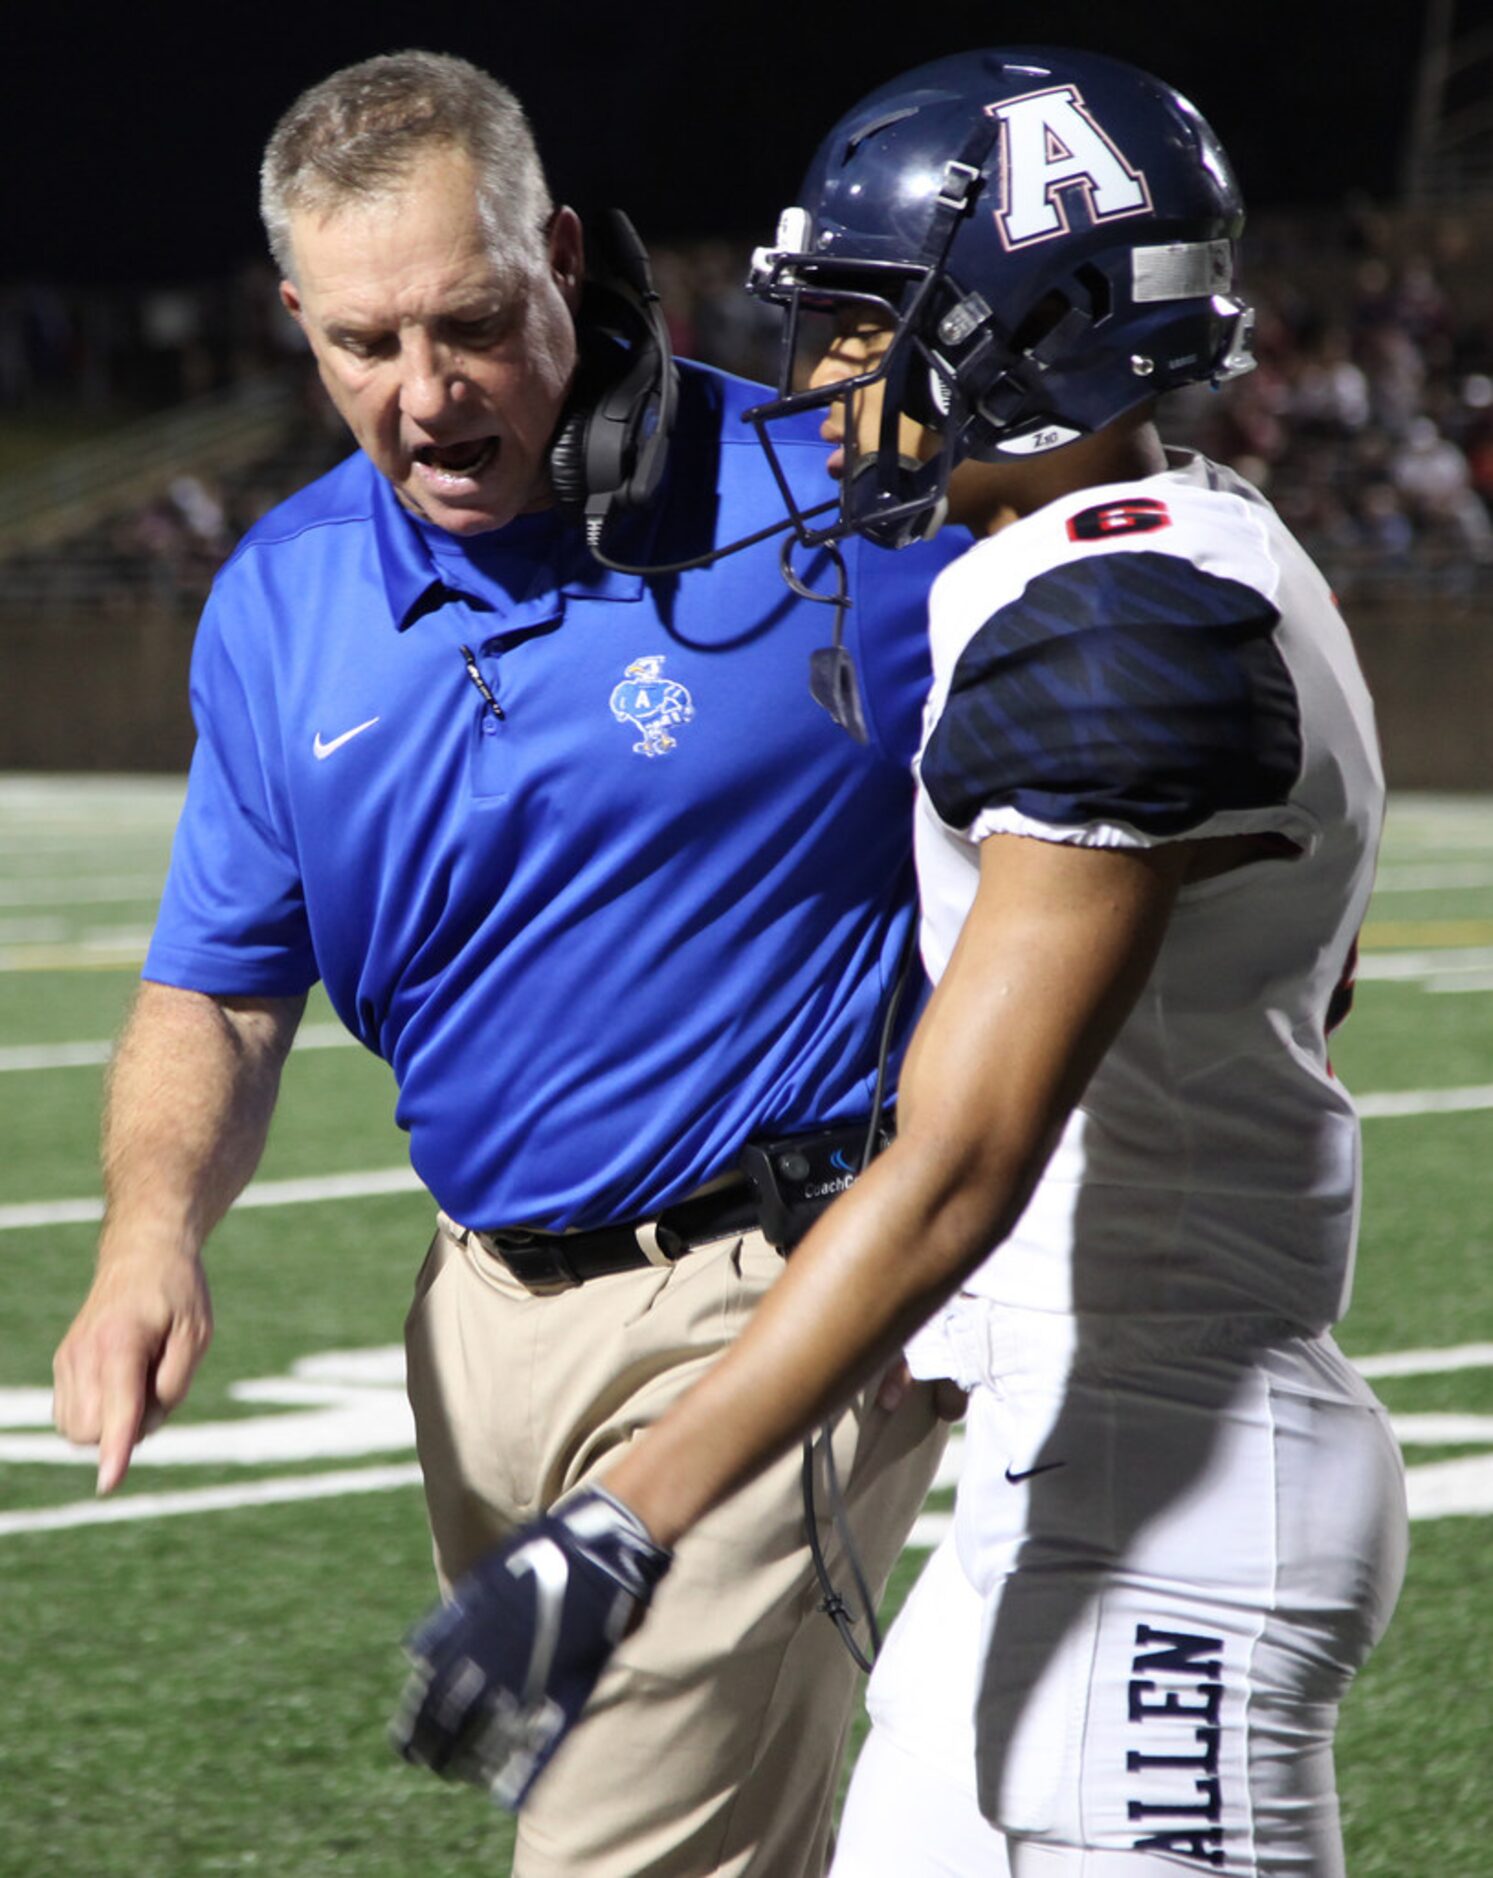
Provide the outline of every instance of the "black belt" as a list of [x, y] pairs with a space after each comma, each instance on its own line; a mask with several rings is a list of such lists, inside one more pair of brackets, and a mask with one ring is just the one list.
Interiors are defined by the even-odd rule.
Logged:
[[650, 1218], [577, 1232], [551, 1233], [522, 1227], [468, 1232], [473, 1241], [504, 1264], [527, 1287], [546, 1290], [569, 1288], [597, 1277], [648, 1266], [670, 1264], [697, 1245], [758, 1228], [760, 1215], [752, 1187], [741, 1179], [683, 1199]]

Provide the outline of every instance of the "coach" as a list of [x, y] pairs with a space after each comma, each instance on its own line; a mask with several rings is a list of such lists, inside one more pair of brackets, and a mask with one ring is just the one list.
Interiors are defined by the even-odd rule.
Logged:
[[[809, 697], [807, 666], [831, 615], [786, 592], [771, 541], [713, 566], [655, 578], [601, 566], [556, 488], [551, 441], [585, 406], [582, 230], [571, 210], [552, 207], [525, 118], [509, 92], [460, 60], [408, 52], [346, 68], [301, 97], [274, 131], [263, 170], [263, 208], [284, 294], [359, 451], [255, 527], [218, 579], [196, 644], [191, 692], [199, 739], [159, 921], [114, 1071], [105, 1129], [106, 1216], [94, 1286], [56, 1358], [58, 1427], [99, 1446], [99, 1490], [117, 1486], [136, 1442], [181, 1400], [212, 1333], [201, 1246], [255, 1168], [306, 993], [319, 978], [348, 1029], [393, 1067], [413, 1161], [441, 1212], [407, 1325], [410, 1388], [440, 1573], [448, 1581], [509, 1530], [588, 1477], [675, 1398], [743, 1323], [779, 1268], [736, 1167], [747, 1140], [864, 1116], [873, 1082], [879, 1014], [910, 916], [910, 756], [922, 692], [922, 596], [944, 556], [850, 547], [848, 636], [857, 656], [870, 742], [853, 743]], [[792, 1461], [692, 1534], [636, 1647], [624, 1647], [567, 1754], [524, 1811], [515, 1871], [600, 1878], [719, 1872], [785, 1878], [822, 1871], [854, 1673], [818, 1603]], [[764, 458], [739, 416], [756, 389], [685, 364], [660, 492], [608, 534], [611, 560], [653, 566], [695, 558], [782, 515]], [[882, 1584], [929, 1482], [939, 1445], [923, 1391], [891, 1408], [862, 1401], [839, 1426], [835, 1450], [870, 1575]], [[808, 424], [791, 450], [803, 500], [822, 497], [827, 448]]]

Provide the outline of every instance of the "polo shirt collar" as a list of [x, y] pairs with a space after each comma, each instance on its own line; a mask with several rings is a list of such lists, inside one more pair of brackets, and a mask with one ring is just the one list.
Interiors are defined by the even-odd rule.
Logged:
[[[374, 541], [394, 626], [402, 632], [430, 603], [435, 589], [452, 587], [449, 557], [444, 568], [437, 564], [421, 525], [400, 505], [389, 482], [370, 465]], [[555, 596], [559, 614], [564, 614], [564, 600], [623, 602], [641, 599], [644, 578], [604, 568], [590, 555], [578, 530], [559, 535], [559, 565], [534, 559], [531, 548], [522, 551], [534, 570], [534, 586], [526, 595], [521, 586], [513, 601], [515, 608], [543, 593]], [[471, 591], [480, 598], [491, 592], [490, 583], [475, 577]], [[654, 527], [622, 532], [635, 540], [645, 535], [651, 545]], [[479, 538], [494, 548], [501, 546], [505, 530]]]

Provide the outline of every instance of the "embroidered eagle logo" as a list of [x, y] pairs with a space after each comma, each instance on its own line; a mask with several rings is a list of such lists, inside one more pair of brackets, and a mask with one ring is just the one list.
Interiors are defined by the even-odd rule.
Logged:
[[674, 728], [693, 719], [695, 710], [689, 688], [662, 675], [666, 655], [649, 655], [635, 659], [626, 668], [623, 680], [616, 685], [610, 696], [610, 708], [618, 722], [631, 724], [640, 736], [631, 748], [648, 759], [665, 754], [677, 746], [677, 740], [671, 733]]

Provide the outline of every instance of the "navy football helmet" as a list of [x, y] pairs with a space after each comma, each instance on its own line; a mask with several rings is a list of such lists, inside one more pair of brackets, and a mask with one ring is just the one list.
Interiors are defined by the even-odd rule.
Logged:
[[[1202, 379], [1218, 383], [1252, 368], [1253, 311], [1233, 293], [1235, 243], [1244, 223], [1241, 197], [1224, 150], [1196, 107], [1156, 78], [1110, 57], [1045, 48], [975, 51], [934, 61], [881, 87], [847, 113], [825, 139], [808, 172], [799, 205], [783, 212], [774, 246], [755, 252], [749, 290], [787, 309], [779, 399], [750, 413], [771, 456], [770, 422], [880, 381], [886, 387], [878, 448], [852, 461], [836, 520], [816, 530], [801, 516], [779, 472], [801, 543], [816, 544], [856, 531], [898, 547], [936, 527], [950, 472], [959, 461], [1018, 459], [1061, 448], [1164, 392]], [[888, 323], [892, 339], [874, 369], [819, 390], [793, 387], [801, 310], [865, 310]], [[917, 464], [897, 452], [897, 414], [907, 413], [942, 440], [934, 460]]]

